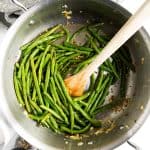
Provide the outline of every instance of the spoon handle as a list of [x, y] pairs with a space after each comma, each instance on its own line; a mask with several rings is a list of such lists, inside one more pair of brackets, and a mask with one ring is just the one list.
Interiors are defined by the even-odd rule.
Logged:
[[133, 35], [137, 30], [141, 28], [144, 22], [149, 19], [150, 15], [150, 0], [146, 0], [144, 4], [140, 7], [136, 13], [129, 18], [129, 19], [115, 35], [110, 41], [104, 48], [102, 52], [98, 55], [97, 56], [93, 62], [86, 67], [83, 71], [88, 77], [106, 60], [115, 52]]

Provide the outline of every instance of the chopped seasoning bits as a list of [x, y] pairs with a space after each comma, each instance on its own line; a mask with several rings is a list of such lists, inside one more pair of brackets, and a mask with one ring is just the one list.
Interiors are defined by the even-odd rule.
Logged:
[[65, 144], [68, 144], [70, 142], [66, 141], [65, 140]]
[[71, 18], [72, 13], [71, 9], [70, 11], [65, 10], [63, 11], [62, 12], [62, 13], [66, 19], [71, 19], [72, 17]]
[[143, 56], [141, 59], [141, 64], [144, 64], [144, 60], [145, 60]]
[[121, 127], [120, 125], [120, 130], [123, 130], [124, 128], [123, 124]]
[[81, 142], [80, 142], [76, 145], [81, 146], [85, 143]]
[[140, 107], [140, 110], [143, 110], [144, 108], [144, 106], [142, 104]]
[[88, 145], [92, 145], [93, 143], [93, 141], [89, 141], [88, 144]]
[[129, 125], [125, 125], [126, 129], [129, 129]]
[[68, 5], [66, 4], [61, 7], [67, 9], [68, 7]]

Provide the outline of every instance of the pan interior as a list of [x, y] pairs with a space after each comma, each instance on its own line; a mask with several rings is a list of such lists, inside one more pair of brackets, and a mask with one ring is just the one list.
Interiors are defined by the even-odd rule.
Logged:
[[[125, 140], [133, 134], [140, 124], [137, 124], [143, 114], [143, 108], [146, 108], [148, 104], [150, 85], [148, 78], [150, 73], [148, 64], [150, 53], [147, 44], [144, 40], [144, 31], [139, 32], [125, 44], [129, 49], [133, 59], [136, 65], [136, 74], [131, 72], [128, 81], [127, 96], [131, 98], [131, 100], [127, 108], [120, 111], [110, 111], [106, 113], [100, 115], [100, 117], [105, 118], [108, 122], [113, 120], [114, 126], [112, 130], [103, 132], [103, 134], [101, 130], [98, 131], [102, 134], [97, 134], [87, 135], [90, 136], [79, 140], [69, 140], [63, 136], [59, 136], [53, 133], [47, 129], [41, 127], [37, 127], [35, 123], [26, 117], [23, 113], [24, 110], [20, 107], [16, 99], [15, 92], [13, 86], [13, 74], [14, 64], [18, 58], [19, 52], [19, 47], [23, 44], [29, 41], [42, 32], [46, 29], [56, 24], [67, 24], [68, 22], [64, 16], [62, 15], [62, 11], [65, 9], [63, 5], [67, 4], [67, 10], [72, 10], [72, 17], [69, 21], [69, 28], [73, 30], [84, 24], [91, 23], [102, 23], [103, 25], [101, 29], [103, 32], [111, 36], [117, 31], [130, 15], [127, 12], [118, 6], [113, 3], [104, 0], [100, 1], [96, 0], [92, 1], [93, 0], [80, 0], [64, 1], [60, 1], [50, 0], [42, 3], [37, 7], [30, 11], [27, 16], [23, 15], [21, 20], [15, 23], [18, 24], [18, 28], [13, 32], [13, 41], [8, 42], [8, 46], [7, 55], [5, 59], [5, 69], [3, 71], [4, 91], [9, 109], [18, 123], [24, 130], [28, 134], [29, 134], [39, 142], [43, 143], [47, 146], [58, 149], [62, 148], [69, 149], [91, 149], [95, 148], [99, 149], [99, 147], [102, 149], [111, 149]], [[144, 58], [144, 63], [141, 63], [141, 58]], [[31, 20], [35, 22], [31, 25]], [[118, 90], [115, 88], [114, 92]]]

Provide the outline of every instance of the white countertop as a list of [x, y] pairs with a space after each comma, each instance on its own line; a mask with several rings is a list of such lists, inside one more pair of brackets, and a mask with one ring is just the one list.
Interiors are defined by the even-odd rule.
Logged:
[[[150, 117], [149, 117], [144, 124], [139, 130], [130, 140], [132, 142], [139, 146], [141, 149], [142, 150], [149, 150], [150, 148], [150, 140], [149, 142], [150, 136]], [[141, 5], [145, 0], [112, 0], [116, 2], [117, 2], [122, 6], [129, 10], [132, 13], [134, 13]], [[133, 150], [133, 148], [131, 147], [126, 143], [122, 145], [115, 149], [116, 150]], [[150, 17], [145, 24], [144, 26], [149, 33], [150, 35]]]

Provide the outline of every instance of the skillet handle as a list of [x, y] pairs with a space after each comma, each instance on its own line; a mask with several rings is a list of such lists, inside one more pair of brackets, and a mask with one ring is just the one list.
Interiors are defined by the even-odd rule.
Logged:
[[20, 8], [25, 12], [28, 10], [22, 3], [17, 0], [11, 0], [13, 4], [14, 4]]

